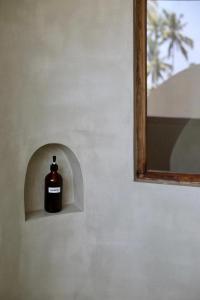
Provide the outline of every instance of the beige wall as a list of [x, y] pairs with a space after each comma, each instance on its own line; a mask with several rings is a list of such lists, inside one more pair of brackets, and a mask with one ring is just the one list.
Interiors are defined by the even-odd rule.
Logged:
[[200, 93], [200, 86], [199, 82], [200, 72], [200, 65], [199, 64], [195, 65], [192, 65], [188, 68], [176, 74], [157, 87], [151, 90], [148, 97], [148, 116], [164, 117], [179, 118], [200, 118], [200, 103], [199, 99]]
[[[174, 150], [179, 139], [181, 135], [184, 135], [185, 129], [190, 119], [174, 118], [152, 117], [148, 117], [147, 120], [147, 169], [153, 170], [172, 171], [171, 158]], [[181, 152], [185, 153], [185, 158], [192, 154], [185, 150], [185, 147], [182, 147], [182, 149], [179, 147], [176, 152], [176, 155], [174, 155], [174, 161], [177, 161]], [[182, 166], [182, 171], [186, 173], [188, 172], [188, 163], [186, 167], [185, 162], [187, 160], [182, 160], [181, 164]], [[198, 139], [195, 139], [191, 144], [195, 149]], [[174, 168], [173, 171], [175, 172], [179, 171]], [[190, 158], [193, 160], [193, 157]]]
[[200, 127], [200, 120], [196, 119], [156, 117], [148, 117], [147, 122], [147, 168], [151, 170], [155, 170], [168, 171], [179, 173], [194, 173], [199, 174], [200, 166], [200, 161], [199, 157], [200, 149], [200, 141], [199, 137]]
[[[0, 299], [9, 300], [154, 300], [199, 300], [200, 289], [199, 285], [200, 221], [200, 192], [198, 188], [138, 183], [132, 181], [133, 175], [132, 127], [133, 121], [132, 85], [133, 45], [132, 32], [133, 16], [132, 1], [128, 0], [35, 0], [20, 0], [16, 1], [2, 0], [0, 4], [0, 74], [1, 78], [0, 91], [1, 106], [0, 127], [1, 180], [0, 181]], [[51, 142], [65, 144], [75, 153], [80, 162], [84, 179], [85, 195], [84, 212], [39, 219], [25, 223], [24, 212], [24, 182], [27, 164], [34, 151], [42, 145]]]
[[200, 90], [199, 78], [200, 76], [200, 65], [191, 65], [190, 67], [176, 74], [157, 87], [152, 89], [149, 93], [148, 98], [148, 123], [147, 127], [148, 145], [148, 169], [165, 170], [170, 170], [174, 172], [193, 173], [199, 173], [200, 167], [200, 161], [199, 157], [200, 149], [199, 135], [200, 123], [200, 100], [199, 102]]

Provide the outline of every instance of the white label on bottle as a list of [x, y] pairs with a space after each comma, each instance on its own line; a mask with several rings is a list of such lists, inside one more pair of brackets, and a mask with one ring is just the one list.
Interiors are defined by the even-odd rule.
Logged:
[[61, 192], [61, 188], [59, 187], [49, 187], [48, 189], [48, 193], [60, 193]]

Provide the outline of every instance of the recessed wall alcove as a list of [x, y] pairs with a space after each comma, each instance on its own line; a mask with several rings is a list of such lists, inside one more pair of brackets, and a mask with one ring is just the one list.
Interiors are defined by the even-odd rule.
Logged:
[[[53, 143], [51, 144], [47, 144], [43, 146], [36, 150], [30, 159], [27, 167], [26, 178], [25, 176], [24, 195], [25, 219], [27, 220], [40, 218], [42, 217], [53, 216], [62, 214], [67, 213], [79, 212], [83, 211], [83, 180], [79, 161], [71, 149], [64, 145], [60, 144]], [[52, 161], [52, 156], [57, 155], [57, 161], [59, 168], [59, 172], [63, 178], [63, 209], [61, 212], [54, 214], [48, 213], [44, 211], [44, 179], [46, 174], [50, 172], [50, 168], [49, 167]]]

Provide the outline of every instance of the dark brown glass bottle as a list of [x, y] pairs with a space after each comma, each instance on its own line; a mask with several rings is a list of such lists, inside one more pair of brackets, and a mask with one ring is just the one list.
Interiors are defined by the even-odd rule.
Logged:
[[53, 156], [53, 162], [50, 167], [51, 172], [45, 176], [45, 201], [44, 206], [46, 211], [50, 213], [54, 213], [58, 212], [62, 210], [62, 181], [63, 183], [62, 176], [57, 172], [58, 170], [58, 166], [56, 163], [56, 156]]

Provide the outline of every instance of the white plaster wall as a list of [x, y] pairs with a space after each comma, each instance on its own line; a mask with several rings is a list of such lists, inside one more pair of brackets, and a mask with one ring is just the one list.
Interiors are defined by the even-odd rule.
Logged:
[[[133, 181], [132, 143], [133, 91], [132, 85], [133, 43], [132, 35], [133, 13], [132, 0], [17, 0], [0, 0], [0, 80], [0, 136], [1, 172], [0, 191], [0, 299], [9, 300], [186, 300], [199, 300], [200, 290], [199, 280], [200, 274], [200, 192], [199, 188], [137, 183]], [[27, 163], [33, 152], [41, 145], [50, 142], [64, 143], [74, 151], [81, 163], [85, 189], [85, 212], [41, 219], [25, 223], [24, 214], [23, 187]]]

